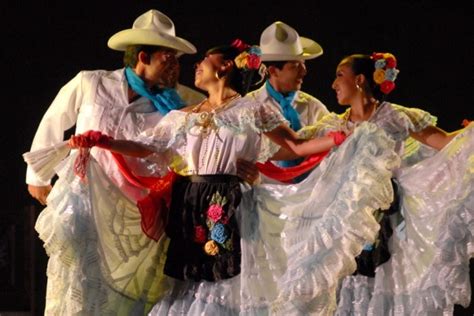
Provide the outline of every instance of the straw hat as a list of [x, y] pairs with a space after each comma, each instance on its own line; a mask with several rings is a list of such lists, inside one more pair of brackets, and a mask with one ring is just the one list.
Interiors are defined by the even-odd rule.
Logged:
[[281, 21], [278, 21], [273, 23], [264, 30], [260, 38], [260, 47], [262, 52], [261, 61], [283, 61], [303, 59], [306, 60], [315, 58], [323, 54], [323, 49], [318, 43], [308, 38], [300, 37], [296, 30]]
[[174, 49], [181, 53], [192, 54], [196, 53], [196, 47], [188, 41], [175, 35], [175, 29], [173, 21], [168, 16], [157, 10], [152, 9], [141, 15], [135, 20], [131, 29], [123, 30], [113, 35], [108, 41], [108, 47], [115, 50], [124, 51], [128, 45], [146, 45], [161, 46]]

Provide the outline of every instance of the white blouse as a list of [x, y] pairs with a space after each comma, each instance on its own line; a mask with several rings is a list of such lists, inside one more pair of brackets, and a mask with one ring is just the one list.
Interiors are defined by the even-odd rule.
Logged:
[[[432, 154], [428, 148], [410, 137], [410, 132], [418, 132], [430, 125], [436, 125], [437, 118], [425, 111], [418, 108], [411, 108], [383, 101], [368, 121], [373, 123], [384, 130], [396, 143], [395, 151], [399, 154], [405, 157], [413, 154], [423, 147], [423, 150], [428, 151]], [[350, 109], [347, 109], [344, 113], [340, 114], [331, 113], [322, 118], [318, 123], [312, 126], [305, 127], [299, 131], [300, 136], [304, 138], [310, 138], [323, 135], [331, 131], [344, 131], [354, 129], [360, 123], [353, 123], [347, 119]]]
[[274, 107], [256, 102], [253, 98], [246, 97], [230, 102], [223, 110], [216, 112], [194, 112], [172, 111], [161, 120], [157, 126], [142, 133], [136, 140], [148, 145], [156, 153], [154, 162], [170, 164], [175, 171], [182, 175], [237, 174], [236, 162], [239, 158], [254, 162], [268, 160], [274, 153], [277, 147], [269, 145], [269, 142], [262, 142], [262, 133], [269, 131], [286, 122], [285, 118]]

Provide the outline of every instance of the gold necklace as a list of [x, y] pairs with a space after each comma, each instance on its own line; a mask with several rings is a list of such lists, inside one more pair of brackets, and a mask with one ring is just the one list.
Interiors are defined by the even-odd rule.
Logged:
[[204, 100], [195, 106], [188, 114], [193, 113], [198, 115], [196, 121], [196, 125], [199, 126], [199, 132], [207, 137], [211, 129], [215, 129], [217, 128], [215, 124], [214, 119], [215, 114], [223, 110], [233, 101], [241, 97], [241, 95], [237, 93], [233, 95], [224, 99], [225, 102], [221, 103], [218, 107], [214, 108], [210, 111], [205, 111], [199, 112], [203, 105], [208, 99]]
[[[209, 102], [209, 99], [210, 98], [207, 98], [194, 107], [192, 111], [193, 112], [198, 113], [201, 108], [206, 101], [209, 103], [211, 110], [210, 112], [214, 112], [215, 114], [218, 110], [220, 111], [226, 107], [229, 103], [241, 96], [241, 95], [237, 93], [235, 94], [230, 96], [223, 99], [221, 104], [214, 106]], [[210, 111], [206, 111], [204, 112], [208, 112]]]

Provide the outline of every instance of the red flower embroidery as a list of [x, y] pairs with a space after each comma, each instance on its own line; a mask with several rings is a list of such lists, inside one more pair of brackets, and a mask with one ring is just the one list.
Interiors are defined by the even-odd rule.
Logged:
[[194, 241], [197, 243], [205, 243], [207, 240], [207, 233], [206, 229], [202, 226], [195, 226], [194, 229]]

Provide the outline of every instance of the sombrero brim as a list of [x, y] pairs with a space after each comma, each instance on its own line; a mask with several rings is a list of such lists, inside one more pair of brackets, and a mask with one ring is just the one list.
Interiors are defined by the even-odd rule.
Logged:
[[188, 41], [182, 38], [169, 35], [170, 34], [160, 33], [155, 31], [139, 29], [127, 29], [114, 34], [108, 41], [108, 47], [115, 50], [121, 51], [125, 51], [127, 46], [132, 45], [147, 45], [160, 46], [175, 49], [179, 52], [187, 54], [193, 54], [197, 52], [196, 47]]
[[261, 54], [261, 61], [278, 61], [299, 60], [297, 59], [304, 60], [308, 60], [313, 59], [322, 55], [323, 51], [322, 47], [315, 41], [304, 37], [300, 37], [300, 39], [303, 50], [302, 54], [297, 55], [293, 54]]

